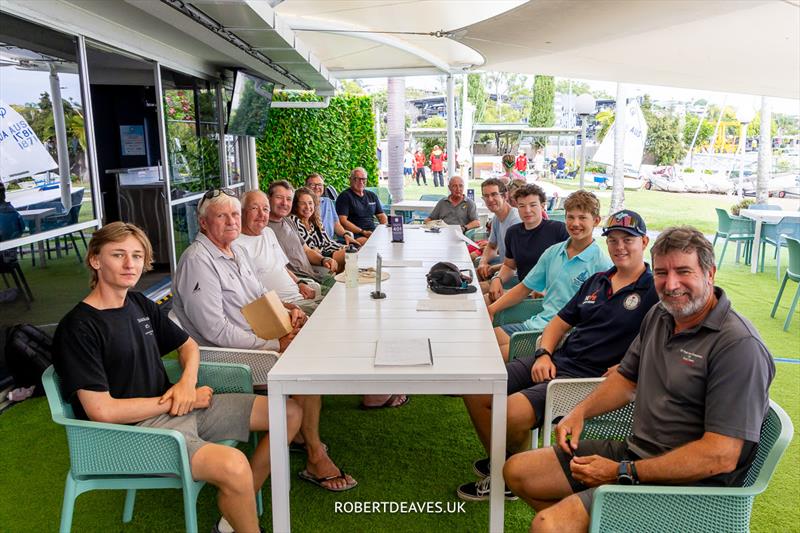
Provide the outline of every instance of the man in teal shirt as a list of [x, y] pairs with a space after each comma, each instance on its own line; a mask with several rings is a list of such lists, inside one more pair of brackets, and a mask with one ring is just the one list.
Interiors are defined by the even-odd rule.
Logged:
[[491, 319], [497, 312], [517, 304], [529, 296], [544, 296], [542, 311], [524, 322], [507, 324], [494, 329], [504, 360], [508, 360], [510, 337], [516, 331], [542, 331], [546, 325], [571, 298], [592, 274], [609, 269], [613, 264], [602, 252], [592, 236], [592, 231], [600, 222], [599, 210], [600, 206], [599, 200], [590, 192], [580, 190], [571, 194], [565, 202], [567, 232], [571, 235], [568, 240], [549, 247], [542, 255], [536, 265], [525, 277], [522, 282], [507, 292], [488, 307]]

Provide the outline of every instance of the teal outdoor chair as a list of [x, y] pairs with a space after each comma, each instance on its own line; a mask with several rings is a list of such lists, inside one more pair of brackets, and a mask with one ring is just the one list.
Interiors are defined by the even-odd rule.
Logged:
[[[754, 231], [754, 221], [744, 217], [731, 215], [725, 210], [720, 208], [716, 208], [718, 220], [718, 229], [713, 240], [712, 246], [715, 246], [717, 239], [721, 236], [724, 240], [723, 248], [719, 258], [717, 268], [721, 267], [729, 240], [738, 244], [744, 242], [745, 246], [744, 252], [745, 256], [745, 264], [749, 264], [751, 246], [755, 235]], [[739, 258], [738, 249], [737, 250], [737, 262]]]
[[[51, 365], [44, 373], [42, 378], [53, 421], [65, 427], [70, 456], [70, 469], [66, 477], [59, 532], [68, 533], [71, 528], [75, 501], [80, 494], [93, 490], [127, 490], [122, 519], [126, 523], [132, 519], [137, 489], [175, 488], [183, 490], [183, 502], [186, 532], [198, 531], [196, 508], [197, 497], [205, 482], [192, 480], [188, 453], [183, 435], [175, 430], [139, 427], [130, 425], [93, 422], [75, 418], [71, 405], [61, 395], [61, 380]], [[201, 363], [198, 373], [198, 386], [209, 385], [218, 393], [252, 392], [252, 381], [249, 368], [243, 365]], [[177, 360], [164, 360], [168, 375], [173, 382], [180, 377], [181, 369]], [[259, 515], [264, 511], [260, 492], [256, 497]], [[234, 447], [237, 441], [220, 442]], [[253, 433], [253, 447], [257, 442], [257, 436]]]
[[[523, 322], [542, 311], [543, 298], [537, 298], [535, 299], [527, 299], [514, 306], [503, 310], [495, 314], [493, 322], [493, 327], [501, 326], [506, 324]], [[532, 354], [535, 350], [536, 342], [542, 331], [533, 331], [517, 332], [512, 334], [510, 338], [509, 351], [509, 361], [521, 356]]]
[[[412, 212], [411, 217], [411, 222], [423, 222], [430, 212], [425, 211], [416, 210]], [[422, 194], [419, 199], [422, 201], [438, 201], [446, 197], [446, 195], [438, 194]]]
[[474, 241], [482, 240], [486, 240], [489, 236], [489, 232], [483, 227], [479, 227], [477, 228], [473, 228], [468, 230], [464, 232], [464, 236]]
[[380, 186], [382, 187], [366, 187], [366, 191], [367, 190], [371, 191], [377, 195], [381, 203], [382, 208], [385, 213], [389, 213], [391, 211], [391, 207], [393, 200], [393, 198], [388, 188]]
[[790, 443], [793, 433], [793, 425], [787, 414], [775, 403], [770, 400], [770, 407], [761, 429], [761, 435], [756, 455], [742, 487], [708, 487], [640, 485], [634, 486], [614, 485], [603, 485], [594, 492], [591, 514], [590, 533], [616, 532], [676, 532], [681, 531], [704, 532], [750, 532], [750, 519], [754, 497], [765, 490], [780, 459]]
[[783, 217], [778, 223], [762, 223], [762, 227], [760, 245], [760, 270], [764, 272], [765, 254], [767, 245], [772, 245], [775, 249], [774, 256], [776, 260], [776, 277], [780, 282], [780, 264], [781, 256], [780, 252], [782, 247], [787, 247], [786, 241], [786, 237], [791, 237], [796, 239], [800, 239], [800, 217]]
[[561, 209], [556, 209], [547, 212], [548, 218], [555, 221], [566, 222], [566, 217], [565, 210]]
[[774, 318], [776, 312], [786, 285], [789, 280], [798, 282], [798, 286], [789, 309], [784, 325], [784, 331], [788, 330], [792, 318], [797, 304], [800, 297], [800, 240], [790, 237], [786, 237], [786, 242], [789, 252], [789, 264], [773, 306], [770, 316]]

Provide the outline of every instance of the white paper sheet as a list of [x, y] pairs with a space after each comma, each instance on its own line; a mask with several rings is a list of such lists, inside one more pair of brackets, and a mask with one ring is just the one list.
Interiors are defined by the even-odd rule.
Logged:
[[420, 267], [424, 264], [421, 260], [383, 260], [382, 264], [384, 268], [385, 267]]
[[427, 338], [411, 338], [400, 340], [391, 340], [379, 339], [376, 343], [375, 361], [374, 366], [428, 366], [433, 364], [430, 340]]
[[474, 300], [458, 299], [454, 300], [440, 299], [421, 299], [423, 300], [418, 300], [416, 310], [419, 311], [454, 311], [477, 312], [476, 301]]
[[457, 237], [467, 243], [467, 244], [476, 248], [479, 248], [478, 244], [461, 233], [457, 232], [456, 233]]

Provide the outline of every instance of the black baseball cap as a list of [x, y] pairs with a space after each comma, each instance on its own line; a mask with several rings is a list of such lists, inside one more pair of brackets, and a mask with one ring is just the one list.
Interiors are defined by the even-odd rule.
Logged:
[[612, 231], [617, 230], [623, 231], [635, 236], [646, 236], [646, 226], [644, 221], [640, 215], [634, 211], [625, 209], [612, 214], [607, 220], [602, 232], [602, 236], [605, 236]]

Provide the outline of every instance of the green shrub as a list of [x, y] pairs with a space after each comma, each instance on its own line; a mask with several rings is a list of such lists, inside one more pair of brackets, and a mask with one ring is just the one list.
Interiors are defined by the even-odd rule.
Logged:
[[738, 216], [741, 210], [749, 208], [751, 205], [755, 204], [755, 200], [751, 198], [745, 198], [735, 204], [731, 206], [730, 210], [732, 214]]
[[693, 173], [695, 172], [694, 168], [690, 167], [686, 167], [688, 168], [684, 168], [683, 171], [685, 173]]
[[[329, 107], [322, 109], [298, 109], [272, 108], [264, 136], [256, 140], [258, 173], [261, 190], [265, 190], [270, 182], [280, 179], [286, 179], [296, 186], [301, 186], [310, 172], [318, 172], [338, 190], [347, 189], [349, 172], [356, 167], [364, 167], [368, 174], [368, 185], [375, 186], [378, 178], [377, 145], [374, 130], [374, 117], [371, 98], [366, 96], [344, 95], [331, 98]], [[290, 93], [276, 92], [274, 99], [278, 101], [313, 101], [321, 99], [310, 93]]]

